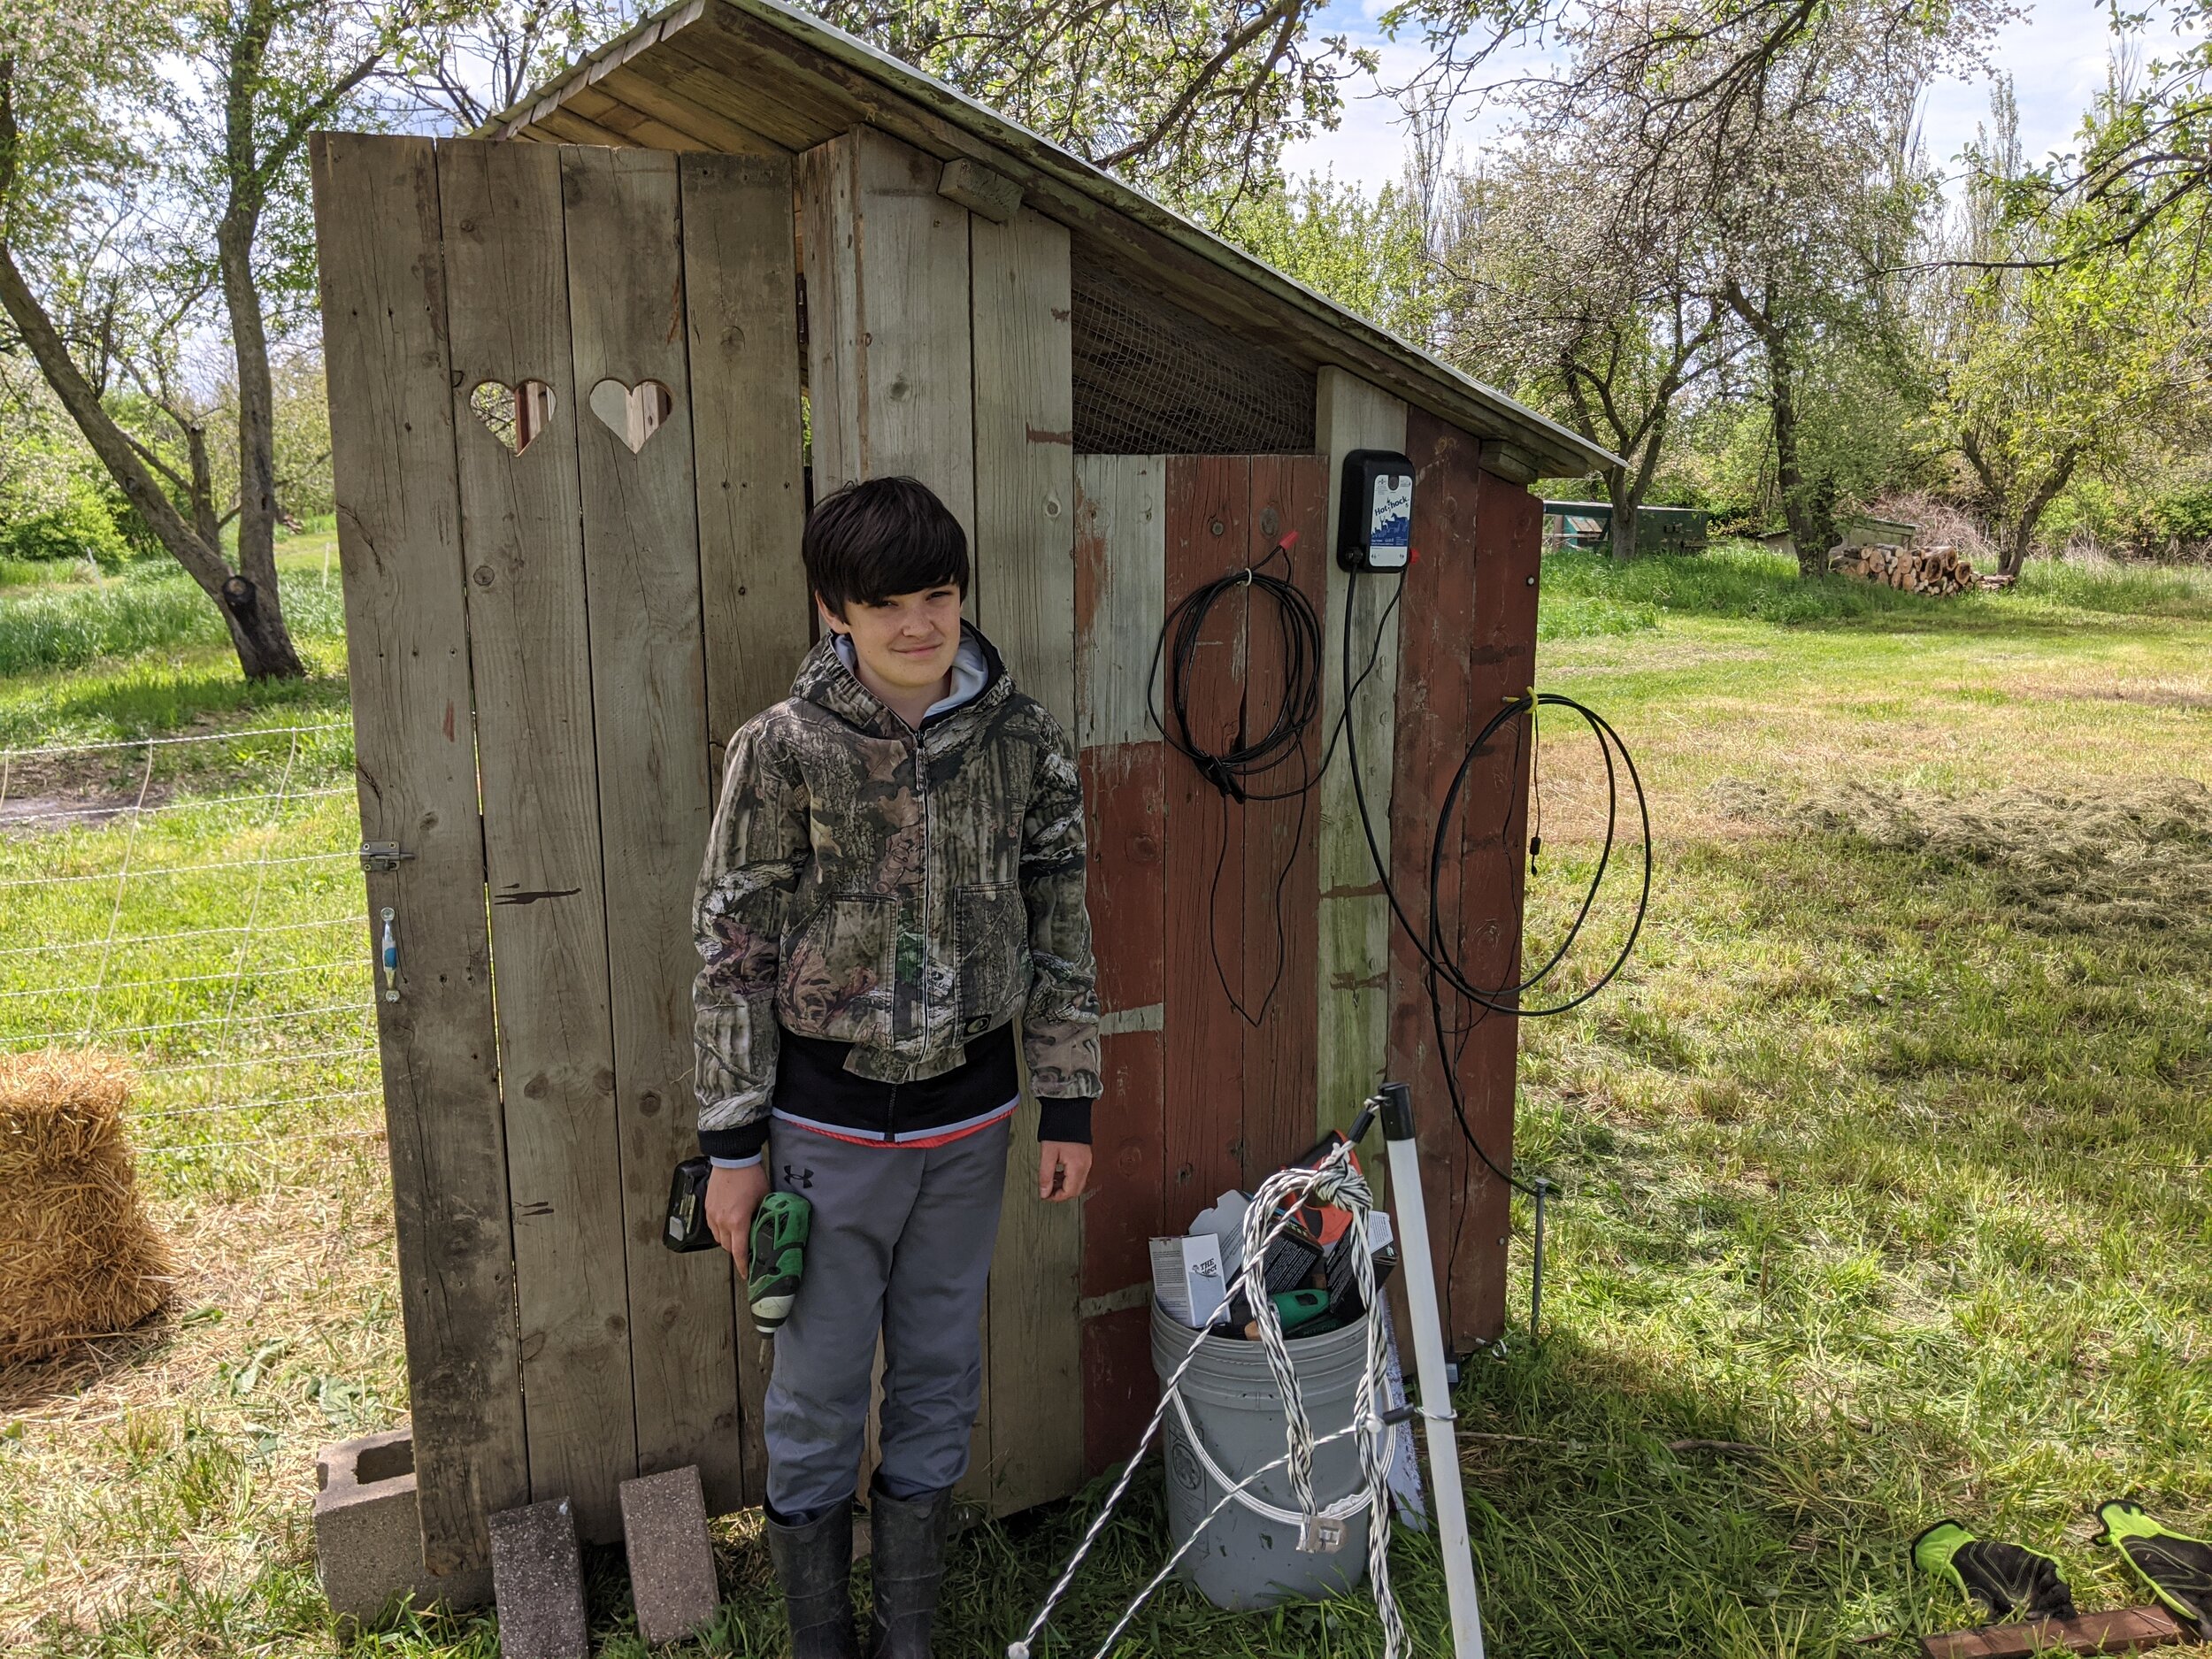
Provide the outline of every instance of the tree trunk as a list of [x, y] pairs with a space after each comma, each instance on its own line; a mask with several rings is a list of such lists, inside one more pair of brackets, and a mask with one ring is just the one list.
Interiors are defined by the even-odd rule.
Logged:
[[1603, 474], [1611, 511], [1609, 542], [1612, 558], [1622, 561], [1632, 560], [1638, 555], [1638, 511], [1640, 500], [1640, 480], [1624, 468], [1607, 468]]
[[[188, 522], [132, 447], [131, 441], [108, 411], [14, 258], [4, 235], [0, 237], [0, 305], [18, 329], [47, 383], [119, 489], [159, 541], [225, 616], [242, 671], [249, 679], [303, 678], [305, 672], [286, 633], [277, 605], [273, 543], [263, 548], [261, 575], [234, 575], [219, 546]], [[12, 95], [16, 66], [13, 58], [0, 55], [0, 199], [14, 188], [18, 137]], [[274, 402], [257, 308], [252, 338], [262, 346], [261, 384], [265, 411]], [[246, 292], [253, 293], [250, 269]], [[245, 254], [250, 256], [250, 230]]]
[[226, 584], [226, 602], [247, 678], [301, 678], [305, 674], [283, 620], [273, 548], [278, 508], [274, 465], [273, 390], [265, 327], [251, 259], [265, 192], [262, 158], [257, 155], [256, 101], [275, 22], [273, 7], [257, 0], [245, 15], [227, 65], [225, 158], [229, 197], [217, 229], [218, 265], [235, 357], [238, 394], [239, 490], [236, 566], [250, 598], [242, 614], [232, 602], [235, 584]]
[[1775, 446], [1778, 488], [1795, 551], [1801, 578], [1809, 579], [1826, 572], [1828, 551], [1837, 539], [1832, 510], [1832, 491], [1824, 485], [1809, 485], [1801, 465], [1793, 381], [1783, 339], [1778, 331], [1766, 342], [1770, 406]]
[[2016, 518], [2005, 529], [2000, 550], [2000, 572], [2016, 579], [2032, 546], [2035, 531], [2049, 505], [2064, 488], [2079, 460], [2078, 451], [2070, 449], [2061, 454], [2046, 477], [2022, 504]]
[[226, 584], [225, 601], [243, 671], [250, 680], [303, 678], [305, 673], [282, 617], [273, 547], [277, 510], [273, 451], [273, 389], [264, 323], [250, 263], [254, 226], [250, 207], [234, 206], [218, 229], [219, 259], [236, 357], [239, 404], [239, 480], [237, 567], [251, 597], [244, 619], [230, 602], [234, 584]]

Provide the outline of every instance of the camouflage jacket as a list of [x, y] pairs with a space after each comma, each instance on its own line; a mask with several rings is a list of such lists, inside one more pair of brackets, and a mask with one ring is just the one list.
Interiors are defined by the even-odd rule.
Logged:
[[1101, 1092], [1094, 977], [1085, 895], [1085, 832], [1079, 780], [1070, 740], [1048, 711], [1017, 689], [987, 640], [966, 628], [988, 667], [983, 689], [913, 730], [868, 692], [825, 637], [803, 663], [789, 698], [749, 720], [733, 737], [695, 906], [695, 941], [704, 964], [693, 990], [702, 1133], [766, 1125], [784, 1032], [852, 1045], [844, 1067], [861, 1077], [896, 1084], [939, 1076], [963, 1064], [966, 1044], [1019, 1017], [1032, 1090], [1040, 1097], [1094, 1097]]

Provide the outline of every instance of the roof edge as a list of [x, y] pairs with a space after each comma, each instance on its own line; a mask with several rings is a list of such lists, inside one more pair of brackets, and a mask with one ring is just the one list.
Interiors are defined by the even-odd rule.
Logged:
[[[469, 136], [498, 139], [534, 120], [609, 58], [621, 60], [708, 19], [717, 7], [748, 16], [911, 100], [980, 143], [1011, 152], [1037, 172], [1141, 225], [1191, 255], [1261, 290], [1322, 328], [1345, 336], [1393, 365], [1409, 379], [1434, 386], [1440, 401], [1460, 407], [1436, 410], [1440, 415], [1504, 428], [1474, 434], [1525, 446], [1533, 476], [1573, 476], [1625, 463], [1590, 440], [1373, 323], [1033, 131], [976, 102], [966, 94], [864, 41], [780, 0], [679, 0], [583, 57], [473, 130]], [[1348, 361], [1339, 366], [1368, 379], [1363, 365]]]

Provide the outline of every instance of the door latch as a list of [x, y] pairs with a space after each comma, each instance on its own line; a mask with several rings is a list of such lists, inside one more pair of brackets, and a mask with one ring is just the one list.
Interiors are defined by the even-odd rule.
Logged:
[[397, 841], [372, 841], [360, 844], [358, 854], [361, 867], [365, 873], [388, 873], [396, 871], [402, 861], [415, 858], [415, 853], [403, 850]]

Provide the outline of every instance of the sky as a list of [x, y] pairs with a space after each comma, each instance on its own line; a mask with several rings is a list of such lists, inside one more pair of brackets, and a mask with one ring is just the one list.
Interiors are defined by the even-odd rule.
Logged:
[[[2095, 0], [2027, 0], [2022, 15], [2001, 30], [1991, 54], [1994, 65], [2012, 76], [2019, 96], [2023, 150], [2031, 161], [2067, 147], [2090, 100], [2104, 81], [2111, 38], [2103, 7]], [[1358, 183], [1371, 190], [1399, 178], [1405, 145], [1394, 103], [1373, 95], [1373, 81], [1348, 83], [1346, 111], [1340, 127], [1288, 147], [1284, 165], [1294, 175], [1332, 172], [1340, 180]], [[1930, 159], [1941, 169], [1955, 171], [1955, 158], [1974, 138], [1989, 109], [1987, 82], [1953, 80], [1932, 88], [1922, 119]], [[1398, 45], [1381, 37], [1372, 19], [1387, 8], [1388, 0], [1332, 0], [1313, 32], [1317, 36], [1340, 33], [1383, 54], [1382, 80], [1403, 79], [1418, 62], [1417, 41]], [[1488, 111], [1462, 120], [1455, 145], [1471, 158], [1500, 128], [1500, 116]], [[1546, 54], [1526, 50], [1500, 58], [1501, 76], [1540, 66]]]

